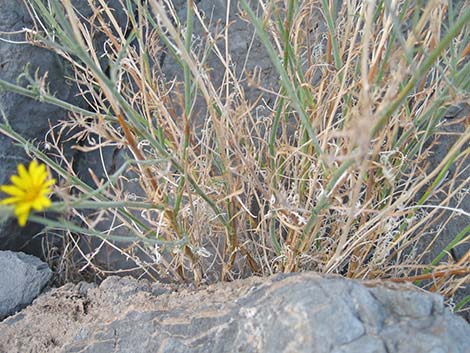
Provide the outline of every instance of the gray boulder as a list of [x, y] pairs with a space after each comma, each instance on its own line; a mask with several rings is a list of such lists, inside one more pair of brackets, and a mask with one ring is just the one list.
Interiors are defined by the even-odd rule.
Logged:
[[51, 277], [52, 273], [47, 264], [33, 256], [22, 253], [17, 253], [9, 251], [0, 251], [0, 320], [14, 313], [28, 305], [38, 296]]
[[80, 285], [68, 285], [41, 296], [34, 304], [15, 316], [0, 323], [0, 351], [17, 352], [31, 351], [64, 352], [127, 352], [131, 353], [150, 352], [280, 352], [351, 353], [355, 352], [398, 353], [442, 352], [465, 353], [470, 345], [470, 326], [461, 318], [455, 316], [444, 307], [442, 297], [421, 291], [413, 286], [354, 281], [334, 276], [325, 277], [314, 273], [276, 275], [267, 279], [257, 278], [213, 285], [201, 290], [172, 288], [133, 279], [112, 277], [104, 281], [100, 287]]

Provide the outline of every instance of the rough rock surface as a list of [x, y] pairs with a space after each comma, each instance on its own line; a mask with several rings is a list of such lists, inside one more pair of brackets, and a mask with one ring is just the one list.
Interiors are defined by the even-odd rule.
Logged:
[[[201, 0], [196, 2], [198, 10], [205, 21], [205, 29], [198, 20], [194, 20], [193, 37], [193, 51], [204, 64], [205, 71], [216, 91], [223, 90], [227, 83], [226, 70], [226, 64], [238, 79], [237, 83], [244, 92], [244, 97], [248, 105], [256, 103], [256, 118], [262, 121], [273, 107], [276, 96], [266, 91], [271, 90], [276, 93], [279, 87], [279, 75], [271, 61], [264, 46], [257, 35], [254, 27], [246, 18], [242, 19], [241, 12], [242, 6], [240, 0], [233, 0], [229, 2], [222, 0]], [[311, 34], [310, 42], [320, 47], [327, 44], [322, 39], [326, 38], [326, 24], [320, 10], [311, 12], [310, 17], [312, 25], [315, 29]], [[181, 66], [169, 54], [163, 58], [162, 71], [169, 82], [176, 77], [179, 82], [183, 81], [183, 72]], [[193, 108], [193, 116], [199, 116], [199, 120], [196, 125], [203, 126], [206, 115], [207, 106], [202, 97], [198, 97]], [[184, 24], [186, 20], [186, 1], [174, 0], [174, 5], [179, 21]], [[229, 56], [221, 58], [213, 49], [209, 54], [205, 53], [205, 41], [209, 34], [214, 38], [214, 46], [222, 53], [227, 52]], [[258, 1], [249, 0], [248, 2], [255, 13], [261, 17], [261, 7]], [[229, 41], [225, 41], [218, 33], [221, 26], [228, 26]], [[238, 87], [232, 82], [229, 89], [233, 92], [238, 91]], [[316, 74], [312, 81], [317, 82], [320, 76]], [[314, 62], [320, 58], [311, 58]], [[278, 6], [284, 6], [280, 2]]]
[[[0, 41], [0, 78], [14, 82], [23, 71], [26, 64], [30, 62], [32, 74], [38, 67], [40, 76], [47, 72], [51, 91], [56, 93], [57, 97], [72, 102], [76, 100], [74, 96], [76, 92], [64, 78], [68, 71], [67, 66], [55, 55], [47, 50], [24, 44], [18, 44]], [[277, 87], [277, 75], [270, 62], [261, 43], [257, 39], [253, 27], [238, 18], [236, 10], [239, 6], [239, 1], [232, 0], [229, 20], [231, 23], [229, 49], [232, 65], [237, 76], [256, 71], [260, 74], [260, 84], [266, 87]], [[6, 92], [0, 92], [0, 119], [7, 118], [14, 128], [28, 138], [35, 138], [41, 142], [49, 126], [67, 114], [59, 108]], [[22, 0], [0, 0], [0, 31], [5, 32], [15, 31], [33, 26]], [[16, 220], [12, 219], [0, 227], [0, 249], [20, 249], [39, 229], [31, 225], [26, 229], [21, 229], [16, 226]], [[24, 162], [25, 158], [21, 147], [14, 146], [7, 137], [0, 135], [0, 184], [5, 183], [18, 162]], [[441, 219], [445, 225], [425, 260], [432, 259], [453, 240], [456, 235], [468, 226], [468, 218], [464, 216], [457, 217], [446, 224], [446, 216]], [[218, 22], [225, 23], [227, 2], [219, 0], [201, 0], [195, 2], [207, 21], [212, 23], [207, 27], [215, 35]], [[212, 52], [206, 60], [206, 67], [216, 88], [220, 88], [223, 81], [224, 66], [221, 60]], [[442, 135], [436, 147], [436, 152], [430, 159], [431, 168], [436, 166], [455, 140], [456, 135]], [[101, 166], [99, 158], [87, 155], [75, 159], [82, 176], [86, 176], [88, 167], [98, 171]], [[161, 62], [168, 80], [182, 76], [181, 69], [168, 54]], [[469, 249], [469, 241], [462, 243], [450, 252], [449, 262], [457, 261], [463, 257]], [[206, 35], [202, 27], [196, 23], [194, 31], [194, 50], [201, 53], [203, 39]], [[246, 81], [241, 84], [245, 90], [245, 96], [253, 102], [261, 93], [259, 89]], [[72, 0], [74, 5], [84, 18], [91, 18], [87, 0]], [[470, 198], [464, 194], [459, 203], [453, 199], [449, 207], [458, 207], [466, 212], [470, 212]], [[117, 268], [124, 263], [117, 253], [110, 257], [108, 252], [103, 260], [112, 268]], [[183, 24], [186, 15], [185, 0], [173, 0], [174, 6]], [[449, 112], [447, 119], [459, 119], [469, 115], [468, 106]], [[314, 32], [317, 37], [311, 40], [316, 43], [320, 41], [325, 30], [323, 20], [312, 19], [318, 26]], [[118, 22], [126, 25], [126, 18], [118, 13], [119, 0], [109, 0], [108, 4], [115, 8], [118, 15]], [[443, 131], [447, 133], [456, 133], [462, 131], [465, 122], [461, 122]], [[13, 41], [23, 40], [23, 36], [19, 34], [13, 35], [2, 34], [1, 37]], [[28, 251], [40, 253], [40, 243], [37, 239], [34, 244], [28, 247]], [[433, 233], [423, 238], [423, 252], [432, 238]], [[460, 174], [459, 180], [469, 179], [470, 168]], [[199, 100], [194, 113], [204, 111], [204, 105]], [[461, 290], [461, 298], [470, 292], [469, 284]], [[104, 38], [97, 38], [97, 48], [103, 48]], [[218, 40], [221, 52], [225, 52], [224, 41]], [[266, 106], [260, 103], [259, 112], [261, 117]], [[269, 94], [264, 101], [269, 105]], [[108, 165], [116, 162], [112, 160]], [[452, 167], [451, 172], [456, 168]]]
[[[32, 28], [32, 22], [22, 0], [0, 0], [0, 24], [1, 38], [6, 40], [0, 41], [0, 78], [12, 83], [16, 83], [19, 76], [25, 71], [25, 67], [29, 64], [29, 72], [32, 76], [38, 70], [38, 75], [43, 76], [47, 72], [51, 92], [56, 92], [59, 99], [72, 100], [72, 93], [71, 86], [66, 84], [64, 77], [66, 69], [55, 54], [45, 49], [35, 47], [24, 43], [24, 34], [7, 35], [3, 32], [20, 31], [24, 28]], [[44, 137], [49, 128], [49, 121], [52, 125], [67, 114], [61, 109], [9, 92], [0, 92], [0, 119], [6, 118], [13, 129], [29, 139], [37, 139], [37, 143], [44, 141]], [[10, 176], [16, 169], [16, 165], [21, 162], [25, 163], [27, 159], [22, 147], [14, 145], [8, 137], [0, 134], [0, 184], [7, 183]], [[19, 250], [30, 238], [26, 234], [35, 234], [40, 229], [31, 225], [23, 230], [17, 227], [16, 220], [12, 219], [0, 226], [0, 249], [7, 250]], [[26, 79], [18, 81], [23, 85], [27, 84]]]
[[[415, 250], [417, 254], [424, 254], [422, 263], [430, 263], [460, 234], [460, 239], [455, 247], [448, 251], [441, 261], [445, 263], [458, 263], [470, 250], [470, 226], [469, 217], [463, 213], [459, 214], [453, 211], [444, 211], [440, 219], [434, 227], [424, 233]], [[445, 124], [441, 126], [434, 140], [433, 153], [429, 158], [428, 171], [434, 170], [438, 166], [458, 139], [464, 132], [470, 121], [470, 105], [466, 103], [450, 107], [445, 115]], [[470, 180], [470, 156], [459, 160], [451, 165], [443, 183], [448, 183], [444, 191], [427, 200], [427, 204], [438, 205], [444, 201], [450, 192]], [[470, 214], [470, 202], [468, 183], [456, 196], [450, 199], [447, 206], [453, 209], [458, 209]], [[457, 303], [470, 294], [470, 282], [466, 281], [455, 294], [453, 302]], [[470, 311], [466, 311], [461, 313], [470, 323]], [[470, 143], [468, 142], [462, 147], [462, 151], [470, 147]], [[455, 180], [454, 184], [449, 182]]]
[[[434, 154], [430, 160], [431, 168], [435, 167], [443, 160], [445, 155], [457, 140], [465, 132], [465, 123], [461, 120], [460, 122], [444, 127], [441, 132], [441, 135], [437, 138], [438, 144], [434, 150]], [[454, 217], [446, 224], [442, 231], [444, 237], [436, 239], [437, 243], [430, 255], [436, 257], [439, 251], [445, 248], [454, 237], [465, 229], [470, 224], [468, 216], [461, 214]], [[446, 178], [447, 182], [455, 178], [457, 186], [470, 179], [470, 156], [463, 160], [461, 165], [454, 163], [449, 169], [449, 173]], [[450, 201], [449, 207], [459, 209], [470, 214], [470, 204], [469, 189], [466, 188]], [[470, 251], [470, 241], [465, 241], [460, 243], [451, 250], [451, 256], [457, 261], [464, 257], [467, 252]], [[441, 202], [445, 199], [443, 195], [439, 195], [437, 200], [433, 200], [433, 203]], [[446, 212], [443, 218], [443, 223], [450, 217], [450, 212]], [[470, 115], [470, 105], [466, 113], [468, 122]], [[462, 150], [470, 147], [470, 142], [462, 147]], [[470, 235], [470, 230], [468, 230], [462, 239]]]
[[127, 352], [131, 353], [150, 352], [321, 352], [349, 353], [358, 352], [393, 353], [445, 352], [466, 353], [470, 344], [470, 326], [462, 319], [450, 313], [444, 306], [441, 296], [418, 291], [412, 286], [357, 282], [337, 277], [323, 277], [314, 273], [276, 275], [267, 279], [258, 278], [214, 285], [201, 290], [172, 288], [133, 279], [110, 277], [98, 287], [89, 284], [67, 285], [39, 297], [32, 306], [0, 323], [0, 352]]
[[0, 320], [14, 313], [28, 305], [36, 298], [52, 276], [52, 272], [46, 263], [33, 256], [22, 253], [17, 253], [9, 251], [0, 251]]
[[[77, 96], [77, 87], [65, 78], [72, 75], [71, 68], [59, 56], [48, 50], [25, 43], [25, 34], [20, 32], [25, 28], [33, 28], [33, 23], [23, 0], [0, 0], [0, 37], [4, 40], [0, 40], [0, 79], [25, 86], [29, 83], [25, 78], [17, 80], [26, 70], [29, 65], [28, 73], [33, 77], [37, 71], [38, 77], [44, 77], [47, 73], [46, 80], [50, 92], [60, 99], [78, 105], [84, 105], [83, 101]], [[9, 92], [0, 92], [0, 120], [6, 119], [13, 129], [29, 140], [35, 139], [37, 143], [44, 143], [46, 132], [59, 121], [66, 118], [67, 112], [60, 108]], [[32, 235], [36, 234], [41, 229], [37, 226], [29, 224], [27, 228], [19, 228], [15, 219], [11, 219], [5, 223], [0, 225], [0, 250], [23, 250], [39, 255], [41, 251], [40, 240], [34, 240], [29, 244]], [[14, 145], [8, 137], [0, 134], [0, 184], [5, 184], [20, 162], [24, 163], [30, 160], [26, 156], [22, 147]], [[85, 18], [89, 18], [93, 14], [86, 0], [71, 0], [78, 12]], [[123, 12], [119, 11], [119, 0], [112, 0], [107, 3], [114, 8], [118, 20], [125, 26], [126, 20]], [[104, 36], [97, 36], [95, 40], [97, 48], [103, 48]]]

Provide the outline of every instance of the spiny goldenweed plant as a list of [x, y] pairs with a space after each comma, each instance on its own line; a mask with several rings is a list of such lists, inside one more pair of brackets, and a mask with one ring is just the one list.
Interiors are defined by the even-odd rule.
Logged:
[[[108, 272], [94, 260], [103, 249], [116, 249], [146, 275], [159, 280], [201, 283], [257, 275], [306, 270], [343, 274], [349, 278], [408, 280], [449, 296], [468, 280], [470, 254], [456, 260], [447, 255], [451, 249], [469, 238], [468, 226], [434, 259], [425, 261], [425, 252], [415, 250], [425, 234], [430, 245], [440, 233], [435, 230], [446, 210], [451, 216], [470, 216], [450, 203], [468, 196], [469, 181], [458, 177], [468, 168], [470, 127], [460, 134], [437, 166], [430, 168], [428, 161], [449, 109], [469, 101], [470, 9], [467, 2], [417, 1], [302, 0], [228, 1], [225, 20], [211, 24], [210, 14], [203, 15], [195, 1], [189, 0], [186, 15], [179, 18], [171, 0], [121, 0], [118, 5], [128, 18], [125, 29], [106, 0], [89, 1], [93, 16], [85, 17], [75, 10], [70, 0], [26, 0], [37, 26], [27, 32], [30, 42], [52, 49], [69, 63], [86, 105], [79, 107], [56, 99], [41, 79], [31, 79], [26, 88], [0, 80], [0, 87], [69, 110], [69, 117], [49, 132], [48, 153], [16, 133], [8, 124], [1, 125], [0, 131], [26, 147], [30, 155], [48, 165], [60, 181], [54, 189], [57, 200], [49, 209], [63, 216], [53, 220], [31, 215], [30, 219], [44, 224], [49, 230], [62, 230], [68, 246], [82, 253], [85, 265], [104, 275]], [[239, 69], [232, 58], [231, 26], [235, 15], [254, 31], [245, 62], [256, 43], [270, 60], [277, 84], [266, 88], [257, 73]], [[91, 169], [88, 183], [78, 174], [63, 147], [66, 139], [75, 141], [77, 149], [101, 157], [106, 170], [101, 176]], [[161, 57], [180, 66], [181, 75], [166, 77]], [[112, 169], [107, 161], [110, 148], [115, 148], [121, 159]], [[221, 82], [215, 81], [209, 58], [217, 60]], [[96, 239], [91, 250], [85, 251], [82, 242]], [[246, 95], [254, 88], [268, 100]], [[96, 45], [99, 36], [106, 39], [102, 48]], [[457, 170], [446, 179], [452, 165]]]

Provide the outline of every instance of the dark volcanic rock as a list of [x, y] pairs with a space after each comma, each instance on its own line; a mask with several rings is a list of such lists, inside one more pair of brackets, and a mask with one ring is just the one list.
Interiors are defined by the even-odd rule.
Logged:
[[[470, 224], [468, 215], [470, 211], [469, 183], [470, 177], [470, 156], [456, 160], [450, 167], [442, 183], [444, 187], [444, 192], [436, 193], [425, 202], [429, 205], [439, 206], [454, 190], [467, 184], [460, 192], [450, 199], [446, 205], [449, 209], [441, 212], [440, 218], [433, 228], [424, 233], [415, 250], [416, 254], [423, 254], [422, 263], [429, 263], [433, 260], [453, 242], [459, 234], [461, 238], [456, 242], [456, 246], [445, 252], [445, 256], [441, 259], [441, 263], [458, 263], [470, 250]], [[432, 153], [428, 159], [428, 171], [436, 169], [456, 142], [465, 131], [470, 114], [470, 104], [463, 103], [449, 108], [445, 115], [445, 124], [439, 128], [433, 141]], [[470, 294], [470, 284], [467, 280], [461, 284], [461, 288], [457, 291], [453, 299], [456, 304]], [[466, 311], [461, 314], [470, 322], [470, 311]], [[468, 142], [462, 147], [462, 151], [470, 147]], [[431, 212], [425, 209], [424, 211]]]
[[0, 324], [0, 351], [17, 352], [39, 352], [39, 347], [48, 352], [126, 352], [130, 353], [151, 352], [306, 352], [351, 353], [355, 352], [396, 353], [444, 352], [465, 353], [470, 345], [470, 327], [463, 319], [453, 315], [444, 307], [442, 297], [420, 291], [412, 286], [357, 282], [337, 277], [323, 277], [313, 273], [277, 275], [267, 279], [253, 278], [248, 280], [217, 284], [198, 291], [185, 289], [175, 292], [166, 287], [130, 279], [109, 278], [98, 288], [90, 288], [67, 286], [40, 297], [33, 306]]
[[[68, 64], [52, 51], [25, 43], [25, 33], [7, 34], [16, 31], [21, 31], [25, 28], [32, 28], [33, 24], [23, 0], [0, 0], [0, 28], [2, 40], [0, 40], [0, 79], [25, 86], [29, 84], [28, 79], [19, 76], [28, 71], [30, 76], [46, 77], [45, 83], [51, 94], [60, 99], [74, 104], [84, 106], [84, 102], [77, 95], [79, 89], [65, 78], [73, 74]], [[47, 131], [60, 120], [66, 119], [67, 112], [59, 107], [44, 103], [10, 92], [0, 91], [0, 119], [6, 119], [13, 129], [27, 139], [34, 140], [39, 144], [44, 143]], [[31, 236], [35, 234], [40, 230], [39, 226], [30, 224], [25, 228], [19, 228], [13, 218], [0, 226], [0, 249], [7, 250], [18, 250], [22, 249], [41, 256], [40, 241], [36, 240], [31, 243]], [[26, 155], [22, 146], [14, 145], [9, 137], [0, 134], [0, 184], [8, 183], [10, 175], [15, 173], [17, 163], [26, 163], [30, 160]], [[79, 14], [84, 18], [88, 18], [93, 14], [86, 0], [73, 0], [72, 2]], [[119, 0], [106, 1], [110, 7], [114, 8], [117, 19], [125, 29], [127, 18], [122, 10]], [[102, 48], [105, 40], [104, 35], [96, 35], [95, 44], [97, 48]], [[66, 155], [71, 156], [71, 151], [66, 151]]]
[[[25, 79], [17, 79], [24, 72], [27, 65], [29, 65], [29, 73], [34, 76], [36, 69], [39, 76], [44, 76], [47, 72], [47, 79], [50, 84], [49, 88], [51, 93], [55, 93], [58, 98], [72, 101], [74, 93], [72, 87], [65, 82], [66, 67], [53, 52], [24, 43], [24, 34], [18, 34], [10, 35], [2, 34], [1, 37], [10, 41], [0, 41], [0, 78], [11, 83], [19, 82], [23, 86], [29, 84]], [[0, 106], [2, 117], [6, 119], [13, 129], [28, 139], [34, 139], [38, 142], [44, 141], [45, 134], [53, 124], [65, 117], [66, 112], [60, 108], [39, 102], [10, 92], [0, 91]], [[32, 28], [32, 22], [25, 6], [21, 0], [0, 0], [0, 31], [5, 32], [21, 31], [23, 28]], [[10, 175], [16, 171], [16, 165], [21, 162], [25, 163], [28, 160], [22, 146], [14, 145], [8, 137], [0, 134], [0, 184], [8, 183]], [[0, 249], [18, 250], [23, 247], [25, 243], [31, 239], [31, 235], [37, 233], [38, 227], [30, 225], [26, 228], [22, 229], [16, 225], [16, 220], [10, 220], [4, 224], [0, 226]]]

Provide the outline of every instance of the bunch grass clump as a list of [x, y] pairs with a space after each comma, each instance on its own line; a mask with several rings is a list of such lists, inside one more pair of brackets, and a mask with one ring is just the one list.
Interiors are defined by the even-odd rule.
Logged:
[[[62, 230], [75, 251], [82, 252], [82, 269], [90, 267], [103, 276], [110, 271], [93, 260], [106, 247], [120, 252], [148, 277], [168, 281], [201, 283], [257, 275], [307, 270], [342, 274], [351, 278], [419, 281], [427, 288], [450, 296], [468, 280], [470, 255], [458, 260], [448, 256], [449, 250], [468, 239], [470, 228], [465, 228], [436, 258], [426, 259], [427, 251], [418, 252], [422, 236], [440, 236], [434, 228], [443, 220], [439, 217], [470, 216], [450, 202], [468, 193], [469, 181], [458, 178], [469, 166], [470, 127], [457, 136], [448, 153], [432, 169], [428, 163], [448, 110], [469, 101], [470, 9], [467, 2], [411, 1], [318, 1], [312, 0], [228, 1], [225, 22], [214, 24], [201, 13], [196, 2], [188, 0], [186, 18], [180, 18], [171, 1], [119, 1], [127, 17], [127, 28], [122, 27], [108, 1], [90, 1], [93, 17], [83, 18], [70, 0], [26, 0], [37, 25], [29, 34], [31, 42], [53, 49], [70, 64], [86, 108], [75, 106], [55, 98], [40, 79], [31, 79], [27, 88], [0, 81], [0, 87], [66, 108], [70, 116], [50, 131], [50, 153], [17, 134], [8, 124], [1, 125], [0, 131], [26, 146], [29, 153], [49, 165], [62, 181], [54, 190], [59, 200], [50, 207], [63, 216], [56, 220], [30, 216], [55, 231]], [[278, 81], [273, 87], [265, 87], [255, 72], [241, 71], [232, 59], [230, 49], [233, 12], [255, 33], [251, 43], [260, 42]], [[101, 176], [91, 169], [87, 184], [64, 152], [64, 139], [72, 140], [82, 153], [96, 153], [103, 161], [104, 171]], [[180, 66], [181, 75], [168, 78], [161, 57]], [[105, 164], [111, 147], [122, 157], [114, 169]], [[221, 82], [214, 81], [210, 58], [217, 60]], [[195, 48], [194, 28], [203, 28], [203, 43]], [[314, 22], [322, 23], [326, 30], [319, 36]], [[105, 37], [103, 48], [97, 46], [94, 37]], [[88, 252], [80, 244], [95, 238]], [[254, 86], [260, 96], [247, 96]], [[449, 178], [451, 166], [458, 166]]]

